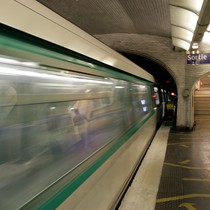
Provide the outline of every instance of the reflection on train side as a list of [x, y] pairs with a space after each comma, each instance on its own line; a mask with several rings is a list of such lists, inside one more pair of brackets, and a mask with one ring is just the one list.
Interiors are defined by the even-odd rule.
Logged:
[[[0, 209], [12, 209], [17, 208], [53, 183], [86, 159], [92, 154], [111, 141], [119, 137], [137, 121], [148, 114], [154, 106], [151, 103], [151, 87], [144, 84], [137, 84], [125, 81], [115, 79], [56, 72], [52, 70], [44, 70], [39, 67], [27, 67], [2, 63], [0, 67], [0, 72], [1, 76], [0, 83], [0, 166], [1, 170], [0, 177]], [[12, 202], [6, 198], [12, 197]], [[19, 189], [21, 184], [21, 192]]]

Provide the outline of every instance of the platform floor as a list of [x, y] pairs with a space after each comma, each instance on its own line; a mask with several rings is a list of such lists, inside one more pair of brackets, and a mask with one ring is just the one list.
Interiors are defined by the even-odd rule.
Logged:
[[195, 128], [192, 132], [180, 132], [170, 131], [170, 127], [161, 126], [146, 156], [143, 161], [142, 165], [139, 169], [133, 182], [125, 196], [119, 209], [122, 210], [179, 210], [210, 210], [210, 120], [197, 120]]

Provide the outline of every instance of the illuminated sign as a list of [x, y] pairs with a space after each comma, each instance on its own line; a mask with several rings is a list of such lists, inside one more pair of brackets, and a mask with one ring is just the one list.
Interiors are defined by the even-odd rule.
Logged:
[[201, 54], [187, 54], [187, 64], [209, 64], [210, 62], [210, 53], [205, 53]]

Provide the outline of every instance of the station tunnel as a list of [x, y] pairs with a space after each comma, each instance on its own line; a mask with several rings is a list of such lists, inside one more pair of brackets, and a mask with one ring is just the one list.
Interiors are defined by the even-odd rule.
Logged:
[[94, 0], [90, 1], [72, 0], [53, 1], [49, 0], [26, 1], [22, 0], [2, 0], [0, 11], [0, 131], [0, 209], [81, 210], [129, 210], [210, 209], [210, 175], [209, 171], [210, 159], [210, 132], [210, 67], [210, 1], [206, 0], [197, 1], [153, 0]]

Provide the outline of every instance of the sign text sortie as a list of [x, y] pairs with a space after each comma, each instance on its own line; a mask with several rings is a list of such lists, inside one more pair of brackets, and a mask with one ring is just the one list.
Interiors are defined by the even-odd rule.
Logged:
[[210, 63], [210, 53], [205, 53], [201, 54], [187, 54], [187, 64], [206, 64]]

